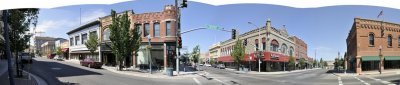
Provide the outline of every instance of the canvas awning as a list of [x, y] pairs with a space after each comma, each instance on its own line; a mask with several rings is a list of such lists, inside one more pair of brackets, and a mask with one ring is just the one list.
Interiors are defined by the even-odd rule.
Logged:
[[362, 61], [379, 61], [380, 60], [379, 56], [362, 56]]
[[400, 56], [384, 56], [385, 60], [400, 60]]

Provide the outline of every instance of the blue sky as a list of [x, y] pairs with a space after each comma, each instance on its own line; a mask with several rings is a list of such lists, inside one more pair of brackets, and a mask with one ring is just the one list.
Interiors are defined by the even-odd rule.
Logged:
[[[189, 2], [188, 8], [182, 9], [182, 31], [205, 26], [206, 25], [215, 25], [226, 28], [236, 28], [242, 33], [254, 29], [254, 26], [247, 24], [249, 21], [261, 27], [265, 25], [267, 18], [271, 19], [272, 25], [273, 27], [280, 28], [285, 24], [289, 35], [294, 35], [299, 37], [305, 41], [308, 45], [308, 55], [313, 58], [315, 49], [317, 49], [317, 59], [322, 58], [325, 60], [333, 60], [340, 51], [342, 57], [346, 49], [346, 44], [345, 40], [355, 17], [373, 19], [377, 19], [378, 13], [383, 9], [385, 21], [400, 23], [400, 10], [388, 8], [368, 6], [335, 6], [315, 8], [295, 8], [283, 6], [266, 4], [236, 4], [216, 6], [194, 2]], [[109, 15], [112, 8], [118, 12], [126, 10], [134, 10], [135, 13], [153, 12], [162, 11], [164, 6], [174, 4], [174, 0], [138, 0], [108, 5], [77, 5], [53, 8], [49, 9], [41, 9], [39, 15], [37, 31], [41, 31], [46, 32], [40, 35], [47, 36], [67, 38], [67, 32], [79, 26], [80, 22], [80, 10], [81, 8], [82, 23], [86, 23], [99, 17]], [[183, 45], [187, 47], [190, 52], [195, 45], [200, 45], [201, 51], [202, 53], [206, 52], [211, 44], [231, 38], [231, 33], [215, 30], [200, 30], [189, 33], [183, 35]]]

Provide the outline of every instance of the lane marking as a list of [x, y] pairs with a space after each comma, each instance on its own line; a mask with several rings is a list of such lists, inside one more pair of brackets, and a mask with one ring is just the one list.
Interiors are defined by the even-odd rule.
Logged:
[[216, 78], [213, 79], [224, 84], [225, 85], [231, 85], [229, 84], [224, 82]]
[[202, 84], [197, 78], [193, 78], [193, 79], [198, 85], [202, 85]]
[[380, 82], [384, 84], [391, 85], [395, 85], [395, 84], [387, 81], [381, 80], [383, 79], [379, 79], [369, 76], [367, 76], [367, 78]]
[[339, 78], [338, 76], [338, 81], [339, 85], [343, 85], [343, 83], [340, 76]]
[[355, 76], [352, 76], [355, 78], [366, 85], [370, 85], [370, 84], [366, 82]]

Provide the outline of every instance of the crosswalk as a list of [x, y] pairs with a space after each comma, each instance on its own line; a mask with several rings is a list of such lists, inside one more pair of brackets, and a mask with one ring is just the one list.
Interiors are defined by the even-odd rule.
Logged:
[[[375, 78], [370, 76], [344, 76], [340, 77], [342, 76], [337, 76], [338, 84], [339, 85], [346, 85], [346, 83], [351, 84], [357, 83], [365, 85], [397, 85], [393, 83], [391, 83], [391, 82], [380, 79]], [[345, 80], [350, 80], [346, 82], [344, 82], [342, 81]]]

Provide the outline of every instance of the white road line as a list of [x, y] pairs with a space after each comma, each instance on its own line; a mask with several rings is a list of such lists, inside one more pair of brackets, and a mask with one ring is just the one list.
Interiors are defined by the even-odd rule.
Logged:
[[384, 84], [391, 85], [396, 85], [390, 82], [379, 79], [373, 77], [367, 76], [367, 78], [380, 82]]
[[202, 84], [197, 78], [193, 78], [193, 79], [198, 85], [202, 85]]
[[340, 76], [339, 78], [338, 76], [338, 81], [339, 85], [343, 85], [343, 83]]
[[225, 85], [231, 85], [229, 84], [224, 82], [216, 78], [213, 79], [224, 84]]
[[366, 85], [370, 85], [370, 84], [362, 80], [355, 76], [352, 76], [355, 78]]

